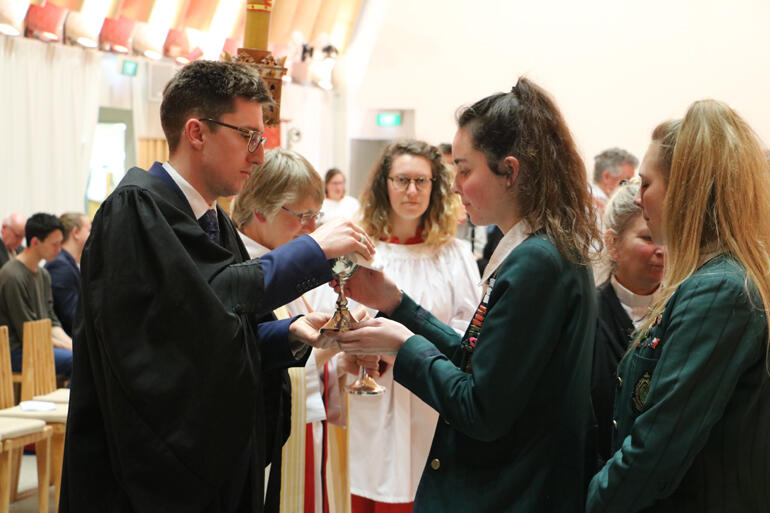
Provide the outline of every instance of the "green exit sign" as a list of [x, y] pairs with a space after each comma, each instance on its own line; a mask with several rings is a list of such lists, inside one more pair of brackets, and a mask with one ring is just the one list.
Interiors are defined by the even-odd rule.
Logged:
[[376, 117], [376, 122], [377, 126], [384, 127], [391, 127], [400, 126], [402, 122], [402, 118], [400, 113], [392, 112], [386, 112], [382, 113], [378, 113]]
[[128, 60], [123, 60], [121, 68], [121, 74], [129, 76], [136, 76], [137, 72], [138, 66], [137, 62]]

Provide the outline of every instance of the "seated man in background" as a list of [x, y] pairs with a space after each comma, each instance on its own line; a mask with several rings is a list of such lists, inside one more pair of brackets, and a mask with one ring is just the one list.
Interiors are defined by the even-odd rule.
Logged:
[[72, 368], [72, 341], [62, 328], [53, 308], [50, 273], [38, 265], [43, 260], [52, 261], [60, 251], [63, 238], [63, 225], [54, 215], [38, 213], [31, 216], [27, 221], [25, 227], [27, 246], [17, 258], [11, 260], [0, 269], [0, 325], [8, 325], [9, 331], [12, 369], [16, 372], [21, 371], [23, 326], [25, 322], [49, 318], [52, 322], [52, 334], [56, 374], [69, 379]]
[[46, 263], [45, 268], [50, 274], [54, 307], [54, 311], [67, 335], [71, 337], [73, 324], [81, 289], [79, 264], [83, 248], [90, 233], [91, 223], [87, 216], [81, 213], [73, 212], [62, 214], [59, 218], [63, 226], [63, 234], [64, 238], [60, 252], [55, 259]]
[[12, 258], [16, 257], [16, 252], [24, 238], [25, 234], [24, 228], [27, 219], [22, 215], [18, 213], [12, 213], [3, 220], [0, 232], [0, 268]]

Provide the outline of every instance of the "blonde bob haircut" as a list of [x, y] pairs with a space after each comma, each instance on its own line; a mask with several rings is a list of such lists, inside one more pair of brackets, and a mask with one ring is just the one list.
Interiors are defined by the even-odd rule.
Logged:
[[740, 262], [746, 270], [746, 290], [750, 298], [755, 287], [763, 303], [763, 308], [769, 323], [770, 293], [770, 175], [767, 162], [755, 133], [741, 117], [724, 103], [712, 99], [693, 103], [681, 122], [665, 122], [653, 131], [653, 143], [659, 146], [659, 169], [667, 185], [662, 220], [666, 251], [666, 262], [660, 299], [655, 304], [640, 333], [644, 333], [663, 310], [666, 302], [680, 285], [710, 258], [718, 254], [728, 254]]
[[300, 201], [311, 196], [320, 206], [323, 202], [324, 194], [324, 182], [312, 165], [301, 154], [282, 148], [275, 148], [265, 152], [264, 163], [254, 168], [242, 190], [233, 200], [231, 218], [239, 230], [253, 218], [255, 211], [261, 214], [267, 219], [271, 221], [284, 204]]
[[612, 235], [607, 233], [611, 230], [617, 239], [622, 239], [625, 233], [628, 228], [636, 218], [642, 214], [641, 208], [634, 203], [634, 198], [639, 189], [640, 181], [637, 176], [628, 181], [622, 182], [616, 189], [608, 201], [604, 209], [603, 223], [605, 228], [605, 241], [603, 255], [604, 260], [610, 264], [612, 274], [614, 274], [617, 265], [610, 255], [608, 238]]
[[390, 215], [392, 211], [388, 193], [388, 177], [395, 159], [401, 155], [411, 155], [425, 158], [430, 164], [432, 176], [431, 190], [429, 204], [421, 219], [422, 237], [426, 244], [439, 246], [447, 242], [455, 235], [457, 228], [456, 202], [455, 194], [451, 192], [451, 185], [454, 177], [451, 169], [445, 165], [438, 148], [422, 141], [412, 140], [400, 140], [386, 146], [370, 174], [368, 184], [360, 199], [362, 216], [361, 225], [374, 239], [387, 239], [391, 238]]

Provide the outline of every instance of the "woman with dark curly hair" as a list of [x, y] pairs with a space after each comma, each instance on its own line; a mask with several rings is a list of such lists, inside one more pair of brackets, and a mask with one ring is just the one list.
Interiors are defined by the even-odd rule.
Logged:
[[[372, 170], [367, 188], [361, 198], [363, 218], [359, 222], [376, 242], [376, 262], [431, 313], [461, 333], [465, 330], [478, 302], [480, 293], [478, 270], [467, 243], [456, 239], [456, 196], [451, 192], [452, 172], [444, 163], [437, 148], [422, 141], [404, 140], [391, 143], [386, 147]], [[410, 512], [421, 472], [426, 461], [438, 415], [433, 409], [401, 385], [393, 381], [393, 356], [383, 356], [377, 381], [386, 387], [386, 393], [378, 398], [351, 395], [349, 405], [349, 452], [353, 513], [378, 512]], [[360, 360], [352, 355], [342, 355], [338, 364], [352, 375], [357, 375]]]
[[439, 412], [440, 417], [415, 499], [414, 512], [471, 511], [477, 513], [582, 511], [585, 498], [587, 438], [593, 422], [590, 401], [591, 358], [596, 320], [595, 290], [590, 268], [592, 248], [599, 245], [595, 212], [587, 184], [585, 168], [568, 129], [556, 105], [541, 88], [523, 77], [511, 92], [492, 95], [461, 111], [452, 154], [458, 170], [453, 186], [476, 225], [498, 224], [504, 234], [482, 277], [483, 298], [463, 337], [423, 308], [385, 274], [367, 270], [357, 272], [345, 287], [351, 297], [379, 310], [381, 315], [338, 337], [344, 351], [395, 355], [394, 379]]

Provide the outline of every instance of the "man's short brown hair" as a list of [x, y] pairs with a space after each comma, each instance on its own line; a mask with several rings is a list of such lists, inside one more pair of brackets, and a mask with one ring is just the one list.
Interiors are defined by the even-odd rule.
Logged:
[[179, 70], [165, 88], [160, 111], [162, 126], [171, 152], [176, 150], [187, 119], [192, 116], [217, 120], [224, 114], [235, 110], [234, 101], [237, 96], [252, 102], [264, 104], [272, 103], [272, 99], [264, 83], [253, 68], [238, 63], [200, 60], [192, 62]]

